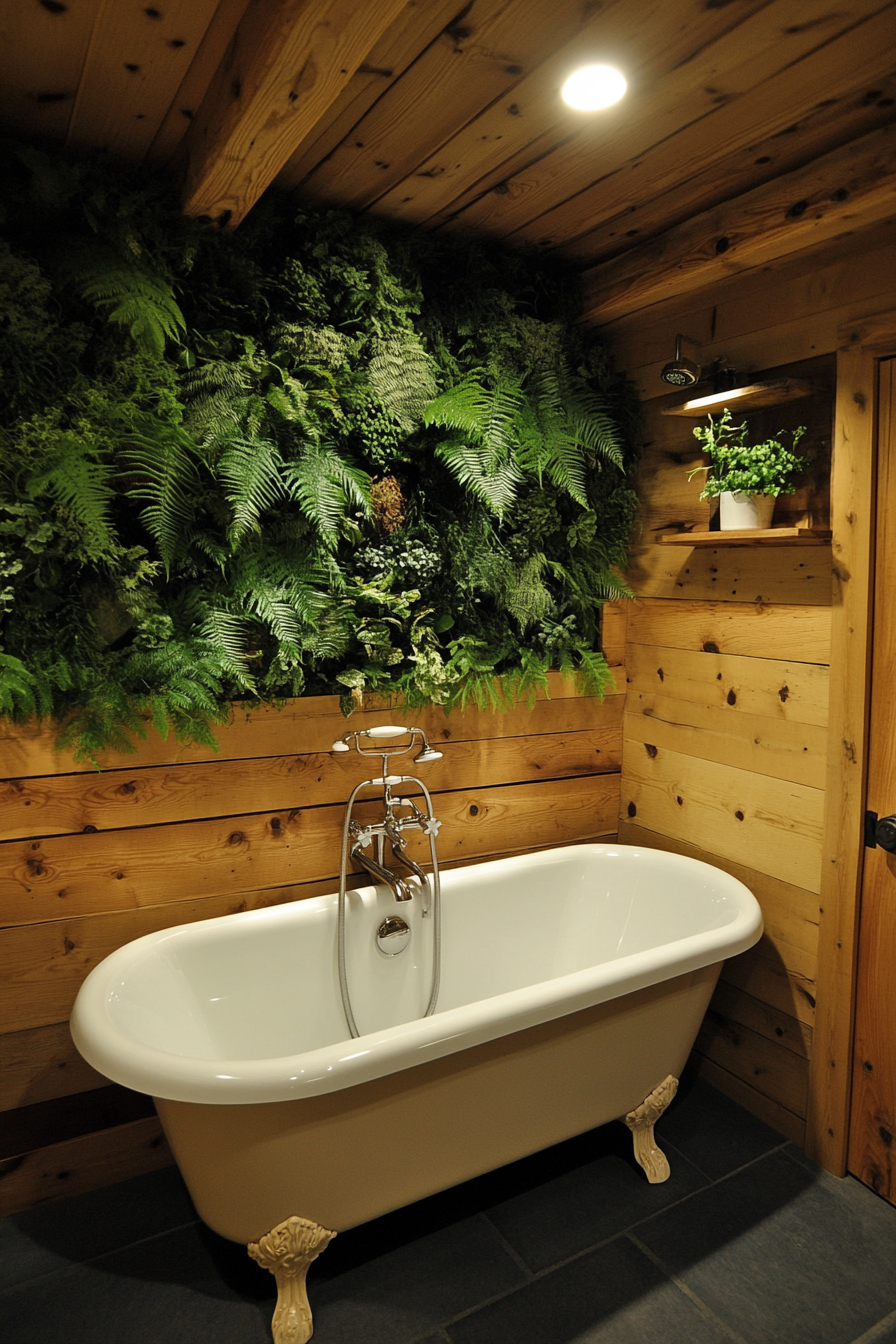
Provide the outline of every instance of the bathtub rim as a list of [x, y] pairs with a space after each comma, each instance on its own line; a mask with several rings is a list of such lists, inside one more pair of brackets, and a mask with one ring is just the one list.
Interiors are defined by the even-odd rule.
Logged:
[[598, 1005], [734, 956], [754, 945], [763, 932], [762, 912], [753, 894], [736, 878], [709, 863], [647, 847], [594, 843], [490, 860], [453, 871], [464, 873], [558, 854], [624, 852], [636, 863], [640, 855], [659, 856], [673, 867], [713, 877], [737, 903], [738, 914], [726, 924], [642, 951], [408, 1022], [293, 1055], [245, 1060], [177, 1055], [134, 1039], [111, 1020], [106, 1008], [116, 979], [153, 947], [175, 937], [194, 937], [222, 926], [233, 929], [236, 921], [287, 919], [295, 909], [334, 902], [332, 895], [204, 920], [147, 934], [110, 954], [91, 971], [80, 989], [69, 1024], [74, 1043], [87, 1062], [107, 1077], [134, 1090], [169, 1100], [210, 1104], [251, 1105], [316, 1096], [345, 1089]]

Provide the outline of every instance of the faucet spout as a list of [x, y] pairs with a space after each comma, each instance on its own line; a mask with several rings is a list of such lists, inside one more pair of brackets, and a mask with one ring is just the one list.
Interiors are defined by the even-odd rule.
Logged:
[[355, 844], [351, 851], [351, 858], [372, 875], [389, 886], [394, 894], [396, 902], [405, 902], [413, 899], [413, 894], [406, 882], [372, 857], [365, 854], [359, 844]]
[[429, 891], [429, 883], [428, 876], [420, 865], [407, 853], [406, 842], [402, 836], [400, 827], [394, 819], [388, 819], [385, 824], [385, 833], [390, 842], [394, 859], [405, 866], [419, 880], [425, 899], [424, 916], [429, 913], [428, 899]]

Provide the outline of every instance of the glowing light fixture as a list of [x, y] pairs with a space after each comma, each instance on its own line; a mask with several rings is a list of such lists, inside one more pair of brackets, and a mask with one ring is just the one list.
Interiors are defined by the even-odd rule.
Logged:
[[610, 65], [596, 64], [584, 67], [573, 73], [566, 81], [561, 90], [561, 96], [568, 105], [578, 110], [593, 111], [608, 107], [619, 101], [626, 92], [627, 82], [621, 73]]

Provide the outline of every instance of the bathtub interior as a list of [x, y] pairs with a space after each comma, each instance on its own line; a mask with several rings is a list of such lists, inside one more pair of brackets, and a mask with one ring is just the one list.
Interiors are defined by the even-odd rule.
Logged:
[[[742, 914], [733, 879], [715, 869], [661, 853], [614, 846], [588, 846], [498, 861], [443, 874], [442, 974], [438, 1013], [727, 927]], [[118, 1029], [137, 1042], [177, 1055], [204, 1059], [241, 1060], [285, 1058], [346, 1041], [348, 1035], [339, 992], [335, 935], [336, 897], [329, 896], [186, 926], [154, 937], [152, 955], [141, 954], [140, 942], [126, 950], [105, 1010]], [[354, 1010], [362, 1035], [420, 1018], [429, 995], [432, 960], [432, 919], [423, 919], [419, 898], [398, 908], [390, 891], [371, 885], [349, 895], [347, 961]], [[375, 948], [374, 931], [383, 917], [398, 910], [412, 925], [411, 945], [400, 957], [386, 958]]]

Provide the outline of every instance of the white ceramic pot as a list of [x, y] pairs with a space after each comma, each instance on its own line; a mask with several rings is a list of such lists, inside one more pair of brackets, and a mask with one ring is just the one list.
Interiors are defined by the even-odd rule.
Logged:
[[775, 504], [776, 496], [763, 494], [751, 495], [741, 493], [723, 492], [720, 497], [720, 530], [755, 529], [766, 529], [770, 527]]

